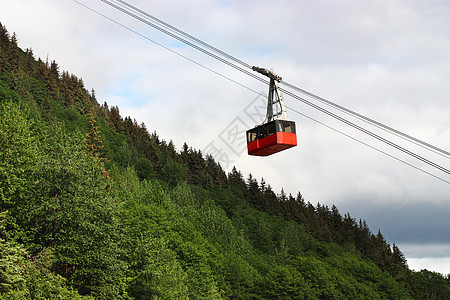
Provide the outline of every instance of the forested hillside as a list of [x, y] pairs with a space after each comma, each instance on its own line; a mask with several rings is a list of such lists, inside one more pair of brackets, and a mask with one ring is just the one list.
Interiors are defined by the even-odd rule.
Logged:
[[17, 38], [0, 25], [0, 299], [390, 299], [450, 299], [450, 278], [424, 269], [420, 273], [409, 270], [402, 252], [395, 244], [390, 245], [380, 232], [372, 233], [364, 220], [357, 220], [348, 214], [342, 215], [335, 206], [329, 207], [305, 200], [299, 192], [296, 196], [274, 191], [264, 179], [258, 180], [250, 174], [245, 176], [235, 168], [227, 174], [213, 158], [184, 144], [181, 150], [130, 117], [122, 117], [118, 108], [96, 99], [94, 90], [87, 91], [81, 79], [66, 71], [61, 71], [57, 63], [36, 59], [31, 49], [21, 50], [17, 45]]

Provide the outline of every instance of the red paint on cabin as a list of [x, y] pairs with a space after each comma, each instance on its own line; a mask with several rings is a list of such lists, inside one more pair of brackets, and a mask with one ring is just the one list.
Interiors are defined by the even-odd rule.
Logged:
[[297, 146], [297, 141], [295, 133], [287, 132], [277, 132], [261, 139], [258, 139], [248, 143], [248, 154], [258, 156], [267, 156], [281, 151], [292, 147]]

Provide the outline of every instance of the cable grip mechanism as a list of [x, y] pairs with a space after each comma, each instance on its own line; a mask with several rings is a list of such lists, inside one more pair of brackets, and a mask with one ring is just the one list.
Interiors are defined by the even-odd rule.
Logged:
[[[261, 125], [272, 121], [276, 119], [283, 120], [287, 120], [287, 113], [285, 105], [281, 91], [279, 87], [278, 83], [282, 81], [282, 77], [278, 76], [272, 71], [270, 71], [264, 68], [253, 66], [252, 70], [266, 76], [270, 79], [269, 86], [268, 102], [267, 107], [266, 117]], [[275, 113], [274, 110], [274, 104], [275, 106]]]

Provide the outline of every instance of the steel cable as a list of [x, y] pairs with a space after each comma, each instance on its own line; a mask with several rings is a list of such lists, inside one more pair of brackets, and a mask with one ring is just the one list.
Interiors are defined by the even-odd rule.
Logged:
[[160, 24], [166, 28], [182, 35], [192, 41], [198, 43], [215, 52], [230, 59], [235, 62], [244, 66], [250, 69], [252, 68], [252, 66], [237, 58], [224, 52], [217, 48], [199, 39], [198, 39], [191, 35], [171, 25], [152, 15], [122, 0], [115, 0], [118, 2], [129, 8]]
[[336, 109], [346, 113], [355, 117], [365, 122], [373, 125], [377, 127], [393, 134], [400, 137], [405, 138], [409, 140], [413, 143], [424, 148], [429, 148], [429, 150], [446, 158], [450, 160], [450, 152], [446, 151], [428, 143], [420, 140], [416, 138], [377, 121], [360, 114], [335, 103], [317, 95], [295, 86], [284, 81], [279, 84], [282, 84], [297, 91], [309, 96]]
[[350, 126], [360, 131], [401, 151], [429, 165], [435, 168], [448, 174], [450, 174], [450, 170], [447, 169], [423, 157], [384, 138], [360, 126], [321, 107], [293, 93], [282, 88], [279, 89], [286, 94], [322, 112]]
[[[166, 34], [224, 63], [258, 80], [268, 84], [269, 82], [253, 73], [235, 65], [216, 55], [214, 55], [208, 51], [193, 43], [197, 43], [247, 68], [251, 69], [252, 66], [233, 56], [228, 54], [213, 46], [175, 27], [136, 7], [123, 0], [115, 0], [119, 3], [128, 8], [120, 7], [112, 3], [111, 1], [101, 0], [103, 2], [115, 8], [144, 23], [157, 29]], [[365, 122], [397, 136], [407, 140], [426, 149], [442, 156], [450, 160], [450, 152], [444, 150], [393, 128], [389, 126], [360, 114], [310, 92], [282, 80], [281, 84], [302, 93], [345, 113], [353, 116]], [[127, 8], [131, 9], [147, 18], [160, 24], [167, 29], [163, 29], [163, 28], [145, 20], [127, 10]], [[192, 41], [190, 42], [185, 39], [178, 36], [177, 34], [180, 34]], [[169, 32], [168, 30], [175, 32], [176, 33]]]
[[425, 170], [410, 163], [391, 154], [367, 143], [344, 132], [326, 124], [303, 113], [291, 107], [286, 106], [287, 108], [296, 113], [325, 127], [357, 142], [374, 150], [383, 154], [404, 164], [417, 170], [435, 178], [445, 183], [450, 184], [450, 181], [443, 178]]
[[[267, 80], [229, 61], [229, 59], [244, 66], [246, 69], [252, 66], [188, 34], [133, 6], [122, 0], [117, 0], [122, 6], [116, 4], [107, 0], [100, 0], [106, 4], [147, 25], [152, 27], [201, 52], [237, 70], [266, 84], [270, 83]], [[445, 173], [450, 174], [449, 170], [427, 159], [368, 130], [297, 95], [292, 92], [285, 89], [280, 89], [286, 94], [301, 102], [362, 132], [378, 140], [435, 168]], [[401, 132], [393, 128], [371, 119], [339, 105], [293, 85], [282, 81], [285, 86], [307, 95], [321, 102], [331, 106], [341, 111], [354, 116], [361, 120], [383, 129], [396, 135], [427, 147], [436, 153], [437, 151], [445, 155], [450, 155], [450, 153], [446, 151]], [[192, 60], [172, 50], [170, 50], [207, 69], [240, 85], [255, 92], [255, 91]], [[144, 36], [131, 29], [105, 16], [106, 18], [142, 36]], [[217, 53], [218, 55], [214, 54], [198, 45], [199, 44]], [[139, 16], [125, 8], [128, 7], [143, 16]], [[148, 18], [160, 24], [158, 25], [144, 18]], [[86, 6], [75, 0], [72, 0], [82, 5]], [[435, 177], [437, 177], [425, 171], [424, 172]], [[178, 35], [182, 34], [185, 38]], [[219, 55], [226, 57], [227, 58], [220, 57]], [[439, 177], [438, 178], [448, 183]], [[404, 162], [411, 166], [411, 164]], [[415, 167], [417, 169], [423, 170], [419, 168]]]

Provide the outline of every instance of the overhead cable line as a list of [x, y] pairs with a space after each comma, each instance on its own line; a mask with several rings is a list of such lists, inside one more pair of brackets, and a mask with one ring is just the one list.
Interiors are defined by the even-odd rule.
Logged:
[[82, 3], [77, 0], [71, 0], [73, 1], [89, 10], [98, 15], [135, 34], [161, 47], [187, 60], [203, 68], [236, 84], [255, 93], [261, 94], [255, 90], [250, 88], [239, 82], [212, 69], [203, 64], [200, 63], [174, 50], [154, 40], [119, 22], [118, 22], [102, 13]]
[[123, 7], [111, 2], [107, 0], [99, 0], [101, 1], [139, 21], [144, 23], [158, 30], [195, 49], [215, 59], [236, 69], [246, 74], [263, 82], [267, 82], [267, 80], [261, 78], [250, 71], [248, 71], [238, 66], [231, 62], [226, 59], [219, 56], [197, 45], [193, 42], [181, 37], [174, 33], [160, 26], [149, 21], [144, 18], [139, 16]]
[[429, 165], [435, 168], [448, 174], [450, 174], [450, 170], [447, 169], [421, 156], [386, 139], [348, 120], [325, 109], [297, 95], [291, 92], [281, 88], [281, 91], [285, 94], [290, 96], [318, 110], [346, 124], [360, 131], [401, 151]]
[[[392, 133], [398, 136], [409, 140], [415, 144], [425, 148], [440, 155], [450, 159], [450, 152], [444, 150], [406, 134], [389, 126], [383, 124], [344, 107], [300, 88], [289, 83], [282, 81], [281, 84], [283, 84], [290, 88], [294, 89], [311, 97], [321, 102], [331, 106], [341, 111], [354, 116], [357, 118], [384, 130]], [[213, 46], [165, 22], [142, 10], [122, 0], [116, 0], [116, 1], [142, 15], [158, 23], [168, 29], [180, 34], [188, 39], [205, 47], [246, 67], [251, 70], [252, 66], [233, 56], [228, 54]], [[110, 1], [102, 1], [109, 4]]]
[[[262, 82], [269, 83], [268, 81], [258, 76], [253, 73], [220, 58], [199, 46], [192, 44], [197, 43], [211, 50], [216, 53], [241, 65], [248, 69], [252, 68], [251, 64], [246, 63], [239, 59], [185, 32], [136, 7], [123, 0], [116, 0], [121, 6], [115, 4], [110, 1], [102, 0], [101, 1], [147, 24], [208, 55]], [[353, 116], [365, 122], [411, 142], [419, 146], [444, 157], [450, 160], [450, 152], [446, 151], [428, 143], [374, 120], [319, 96], [307, 91], [292, 84], [282, 81], [281, 84], [307, 95], [321, 102], [345, 113]], [[147, 18], [151, 20], [150, 24], [141, 18]], [[179, 37], [178, 34], [184, 36], [185, 38]], [[135, 15], [136, 13], [140, 14], [142, 17]], [[152, 23], [157, 22], [160, 26]], [[133, 14], [129, 9], [134, 10]], [[186, 38], [192, 42], [189, 42], [185, 39]]]
[[[224, 56], [248, 68], [250, 65], [243, 62], [208, 44], [203, 42], [184, 32], [148, 14], [121, 0], [116, 0], [123, 6], [120, 6], [110, 1], [104, 0], [100, 0], [103, 2], [135, 19], [144, 23], [192, 47], [197, 50], [246, 74], [258, 80], [268, 84], [268, 81], [236, 65], [228, 60], [217, 55], [195, 44], [198, 43], [212, 50], [220, 55]], [[342, 122], [407, 154], [445, 173], [450, 174], [449, 170], [386, 139], [327, 110], [289, 91], [282, 89], [284, 93]], [[293, 85], [287, 83], [284, 85], [306, 94], [322, 102], [363, 119], [371, 123], [378, 124], [388, 130], [395, 132], [396, 130], [390, 127], [358, 114], [354, 112], [325, 99], [308, 92]], [[182, 55], [170, 49], [169, 50], [178, 54], [197, 64], [250, 90], [252, 90], [245, 86]], [[124, 27], [148, 39], [150, 39], [100, 13], [93, 11]], [[125, 8], [127, 7], [132, 8], [143, 16], [139, 16]], [[149, 18], [159, 23], [159, 26], [144, 18]], [[434, 148], [445, 154], [449, 153], [431, 145]], [[412, 138], [407, 135], [397, 131], [401, 135], [410, 139]], [[430, 145], [417, 139], [413, 138], [421, 143]], [[75, 0], [72, 0], [86, 7], [88, 7]], [[179, 36], [178, 34], [182, 34], [185, 38]], [[152, 40], [159, 45], [162, 45]]]
[[286, 106], [287, 108], [296, 113], [323, 126], [328, 128], [329, 129], [347, 137], [374, 150], [379, 152], [406, 165], [435, 178], [444, 182], [445, 183], [450, 184], [450, 181], [443, 178], [425, 170], [397, 157], [387, 152], [377, 148], [376, 147], [369, 144], [342, 131], [337, 129], [307, 115], [291, 107]]
[[178, 33], [192, 41], [198, 43], [215, 52], [221, 55], [230, 59], [235, 62], [244, 66], [250, 69], [252, 68], [252, 66], [233, 56], [228, 54], [213, 46], [199, 39], [198, 39], [191, 35], [175, 27], [140, 9], [122, 0], [116, 0], [116, 1], [148, 18], [160, 24], [166, 28]]
[[439, 148], [426, 142], [420, 140], [412, 136], [395, 129], [387, 125], [381, 123], [377, 121], [353, 111], [326, 99], [317, 95], [300, 88], [284, 81], [283, 80], [280, 84], [284, 85], [295, 90], [311, 97], [319, 101], [335, 108], [350, 115], [352, 115], [357, 118], [373, 125], [384, 130], [392, 133], [400, 137], [405, 138], [409, 140], [415, 144], [425, 148], [448, 159], [450, 159], [450, 152]]

